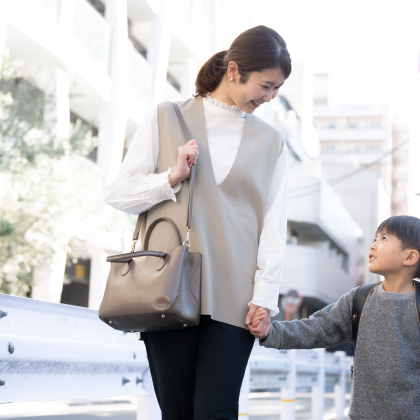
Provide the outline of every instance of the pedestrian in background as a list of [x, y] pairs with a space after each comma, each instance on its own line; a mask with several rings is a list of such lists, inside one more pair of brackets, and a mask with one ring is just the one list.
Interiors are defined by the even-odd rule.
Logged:
[[[252, 114], [259, 107], [275, 98], [280, 88], [291, 73], [291, 60], [285, 42], [277, 32], [265, 26], [258, 26], [241, 33], [227, 50], [215, 54], [201, 68], [197, 76], [195, 96], [178, 104], [193, 139], [184, 145], [172, 104], [164, 103], [153, 109], [140, 125], [126, 155], [117, 179], [104, 189], [104, 200], [113, 207], [134, 214], [147, 212], [146, 228], [161, 216], [169, 217], [181, 228], [186, 225], [189, 192], [182, 182], [189, 177], [192, 165], [197, 164], [190, 252], [202, 252], [201, 320], [198, 326], [182, 329], [142, 333], [148, 356], [153, 381], [163, 420], [214, 419], [237, 419], [239, 394], [245, 370], [255, 340], [248, 328], [255, 312], [259, 308], [267, 315], [263, 321], [269, 326], [271, 316], [278, 314], [279, 285], [286, 241], [286, 181], [287, 147], [279, 132], [273, 127]], [[168, 251], [178, 245], [176, 237], [161, 223], [155, 229], [149, 243], [149, 249]]]

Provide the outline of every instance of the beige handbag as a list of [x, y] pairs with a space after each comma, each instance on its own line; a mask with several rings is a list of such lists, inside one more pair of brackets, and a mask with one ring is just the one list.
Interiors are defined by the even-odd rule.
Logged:
[[[189, 252], [189, 234], [191, 227], [194, 185], [196, 168], [194, 164], [191, 169], [187, 226], [187, 240], [183, 243], [178, 229], [174, 222], [166, 217], [155, 220], [149, 227], [146, 233], [142, 251], [134, 252], [135, 244], [138, 239], [143, 214], [139, 215], [133, 238], [133, 247], [130, 253], [122, 254], [108, 257], [107, 261], [112, 263], [103, 299], [99, 311], [99, 318], [113, 328], [122, 331], [142, 332], [175, 329], [198, 325], [200, 318], [201, 263], [202, 254]], [[175, 231], [178, 239], [178, 246], [167, 253], [149, 250], [148, 245], [151, 233], [158, 223], [169, 223]], [[173, 103], [185, 140], [189, 141], [189, 134], [181, 113], [177, 105]]]

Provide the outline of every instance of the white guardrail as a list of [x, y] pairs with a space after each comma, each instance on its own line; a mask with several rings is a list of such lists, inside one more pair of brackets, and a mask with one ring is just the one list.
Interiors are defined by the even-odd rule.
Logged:
[[[100, 398], [120, 396], [139, 396], [137, 420], [157, 420], [161, 418], [150, 375], [144, 343], [137, 339], [137, 334], [125, 333], [114, 330], [98, 319], [97, 311], [74, 306], [48, 303], [29, 299], [0, 294], [0, 403]], [[337, 419], [344, 419], [346, 381], [350, 376], [349, 364], [344, 352], [326, 353], [324, 349], [280, 351], [261, 347], [256, 344], [252, 352], [242, 387], [239, 405], [242, 420], [247, 418], [249, 399], [249, 392], [281, 388], [281, 419], [295, 420], [295, 400], [297, 387], [312, 387], [312, 419], [322, 420], [324, 411], [324, 391], [326, 385], [334, 385]]]

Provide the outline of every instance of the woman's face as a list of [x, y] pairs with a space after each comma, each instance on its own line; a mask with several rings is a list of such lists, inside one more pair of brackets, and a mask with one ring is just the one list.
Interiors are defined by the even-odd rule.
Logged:
[[252, 113], [260, 106], [266, 102], [269, 102], [276, 97], [279, 89], [284, 84], [285, 76], [280, 68], [275, 68], [265, 69], [259, 72], [256, 71], [251, 73], [245, 85], [239, 82], [240, 77], [239, 73], [229, 66], [227, 74], [229, 80], [232, 76], [234, 80], [228, 84], [229, 95], [236, 106], [246, 113]]

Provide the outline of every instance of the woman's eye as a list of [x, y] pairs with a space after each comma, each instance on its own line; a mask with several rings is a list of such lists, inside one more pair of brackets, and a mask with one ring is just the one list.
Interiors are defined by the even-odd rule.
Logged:
[[265, 86], [261, 86], [265, 89], [268, 89], [270, 87]]

